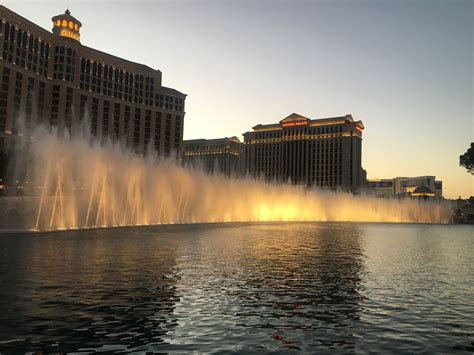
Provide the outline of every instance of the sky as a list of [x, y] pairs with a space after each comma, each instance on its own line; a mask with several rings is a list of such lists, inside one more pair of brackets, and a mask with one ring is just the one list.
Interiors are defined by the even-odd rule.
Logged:
[[450, 198], [474, 196], [474, 177], [459, 165], [459, 156], [465, 152], [474, 138], [473, 94], [474, 2], [470, 0], [323, 0], [303, 1], [299, 0], [121, 1], [2, 1], [5, 6], [48, 30], [52, 28], [51, 17], [61, 13], [68, 7], [73, 15], [82, 22], [81, 44], [162, 70], [164, 84], [187, 94], [184, 139], [238, 136], [260, 123], [275, 123], [294, 112], [313, 119], [349, 114], [364, 123], [362, 163], [370, 179], [406, 176], [434, 175], [443, 182], [444, 196]]

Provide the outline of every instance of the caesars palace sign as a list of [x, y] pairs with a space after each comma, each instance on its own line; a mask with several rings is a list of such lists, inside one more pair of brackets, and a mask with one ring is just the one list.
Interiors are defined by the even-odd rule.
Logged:
[[306, 126], [308, 125], [308, 121], [306, 120], [302, 121], [298, 121], [288, 122], [284, 122], [280, 125], [285, 128], [286, 127], [302, 126]]

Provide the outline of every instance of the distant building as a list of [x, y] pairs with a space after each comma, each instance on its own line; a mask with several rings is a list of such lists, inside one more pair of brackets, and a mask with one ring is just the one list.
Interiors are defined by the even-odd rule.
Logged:
[[[420, 187], [425, 187], [429, 189], [433, 196], [438, 197], [442, 197], [442, 181], [436, 180], [435, 176], [420, 176], [418, 177], [398, 177], [394, 179], [395, 194], [414, 194], [416, 189]], [[426, 189], [422, 190], [428, 193]]]
[[209, 174], [220, 173], [229, 176], [237, 176], [240, 172], [240, 156], [242, 143], [236, 136], [228, 138], [184, 140], [183, 145], [183, 159], [185, 164], [196, 167], [201, 165], [205, 170]]
[[366, 187], [369, 192], [377, 196], [388, 197], [395, 195], [394, 194], [394, 183], [393, 179], [369, 179], [368, 181], [367, 179]]
[[365, 173], [361, 166], [362, 133], [364, 126], [361, 121], [355, 121], [351, 115], [319, 119], [311, 119], [294, 113], [275, 124], [256, 125], [251, 132], [244, 133], [244, 143], [242, 161], [242, 169], [244, 173], [263, 178], [269, 181], [290, 182], [294, 184], [305, 186], [317, 186], [325, 188], [358, 191], [364, 183]]
[[176, 90], [162, 86], [162, 73], [145, 65], [132, 62], [82, 45], [80, 35], [82, 24], [68, 11], [52, 18], [53, 26], [51, 33], [3, 6], [0, 7], [0, 151], [11, 150], [17, 134], [20, 117], [24, 117], [27, 125], [37, 122], [50, 126], [57, 126], [60, 131], [80, 125], [87, 117], [90, 121], [92, 134], [98, 137], [121, 141], [139, 152], [144, 152], [149, 145], [158, 152], [165, 155], [181, 148], [184, 120], [186, 95]]
[[421, 176], [417, 177], [398, 177], [391, 179], [369, 179], [367, 182], [367, 190], [368, 192], [378, 196], [402, 196], [425, 197], [442, 197], [442, 181], [436, 180], [434, 176]]
[[464, 200], [459, 197], [459, 199], [452, 201], [452, 205], [454, 213], [453, 218], [454, 223], [474, 224], [474, 196], [471, 196], [468, 200]]

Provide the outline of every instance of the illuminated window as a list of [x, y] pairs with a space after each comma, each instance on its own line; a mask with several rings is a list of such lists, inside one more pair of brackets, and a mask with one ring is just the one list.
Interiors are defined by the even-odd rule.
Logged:
[[61, 24], [61, 20], [57, 20], [55, 24], [55, 25], [59, 27]]
[[62, 20], [62, 25], [63, 27], [67, 27], [67, 21], [66, 20]]
[[71, 21], [69, 21], [69, 28], [72, 29], [74, 28], [74, 23]]
[[75, 23], [74, 28], [77, 32], [78, 28], [78, 25], [76, 24]]

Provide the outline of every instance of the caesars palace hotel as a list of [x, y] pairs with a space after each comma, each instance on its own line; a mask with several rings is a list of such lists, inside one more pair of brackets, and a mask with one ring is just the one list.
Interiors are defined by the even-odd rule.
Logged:
[[361, 121], [355, 121], [351, 115], [330, 118], [312, 119], [294, 113], [276, 123], [254, 126], [253, 131], [244, 133], [244, 141], [241, 159], [244, 173], [261, 177], [269, 181], [289, 182], [303, 186], [316, 186], [332, 189], [339, 189], [356, 192], [360, 190], [365, 181], [365, 172], [361, 165], [361, 155], [362, 133], [364, 126]]
[[27, 125], [37, 121], [48, 126], [57, 126], [60, 131], [73, 128], [88, 118], [90, 122], [92, 134], [98, 137], [121, 141], [142, 154], [150, 144], [160, 154], [166, 155], [181, 148], [186, 95], [174, 89], [162, 86], [162, 73], [147, 66], [129, 61], [85, 46], [80, 43], [80, 31], [82, 24], [68, 11], [52, 18], [53, 32], [48, 31], [0, 5], [0, 151], [11, 151], [17, 131], [19, 117], [24, 116]]

